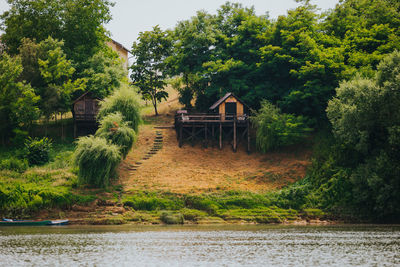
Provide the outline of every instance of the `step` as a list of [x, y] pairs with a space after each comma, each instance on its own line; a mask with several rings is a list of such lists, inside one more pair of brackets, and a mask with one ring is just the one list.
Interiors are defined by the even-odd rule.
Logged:
[[141, 165], [143, 163], [139, 161], [134, 163], [137, 165]]

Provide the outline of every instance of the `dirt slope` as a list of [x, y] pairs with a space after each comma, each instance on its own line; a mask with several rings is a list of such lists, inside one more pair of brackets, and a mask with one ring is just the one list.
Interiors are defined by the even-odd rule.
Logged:
[[[161, 115], [157, 118], [150, 114], [146, 115], [145, 119], [148, 123], [141, 126], [137, 144], [120, 167], [120, 179], [125, 191], [148, 190], [156, 190], [169, 191], [177, 193], [193, 193], [208, 192], [218, 190], [244, 190], [256, 192], [262, 192], [281, 187], [304, 177], [307, 166], [310, 162], [310, 150], [306, 145], [289, 148], [276, 152], [263, 155], [259, 153], [246, 154], [244, 147], [240, 148], [235, 154], [227, 143], [221, 151], [215, 147], [203, 148], [199, 143], [193, 147], [187, 143], [179, 149], [174, 129], [155, 129], [159, 126], [172, 125], [174, 109], [178, 107], [176, 95], [172, 94], [170, 100], [160, 106]], [[154, 152], [149, 159], [143, 159], [152, 148], [156, 135], [157, 130], [162, 137], [162, 148]]]

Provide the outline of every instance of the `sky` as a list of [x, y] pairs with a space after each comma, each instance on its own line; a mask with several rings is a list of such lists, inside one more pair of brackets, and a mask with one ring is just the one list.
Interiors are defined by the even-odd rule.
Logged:
[[[189, 19], [196, 14], [196, 11], [203, 10], [215, 15], [217, 9], [227, 1], [225, 0], [131, 0], [114, 0], [115, 6], [110, 9], [113, 17], [112, 21], [106, 25], [106, 29], [110, 32], [113, 39], [122, 44], [129, 50], [141, 31], [151, 30], [153, 26], [158, 25], [164, 30], [172, 28], [180, 21]], [[285, 15], [287, 10], [295, 8], [300, 5], [293, 0], [241, 0], [232, 2], [238, 2], [242, 4], [246, 7], [254, 6], [257, 15], [263, 15], [269, 13], [270, 18], [276, 18], [280, 15]], [[310, 1], [323, 11], [334, 7], [340, 0], [312, 0]], [[9, 8], [5, 0], [0, 0], [0, 14]]]

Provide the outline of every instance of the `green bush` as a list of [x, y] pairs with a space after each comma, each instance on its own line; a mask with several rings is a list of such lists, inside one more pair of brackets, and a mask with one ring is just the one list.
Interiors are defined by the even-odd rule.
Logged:
[[20, 148], [24, 146], [25, 141], [28, 137], [28, 133], [29, 132], [18, 129], [15, 129], [13, 130], [14, 136], [15, 137], [11, 138], [11, 142], [13, 146]]
[[258, 148], [264, 153], [271, 150], [284, 146], [295, 144], [302, 140], [312, 129], [307, 127], [306, 128], [305, 118], [301, 116], [295, 116], [291, 114], [282, 114], [279, 108], [278, 108], [266, 100], [261, 103], [261, 108], [257, 114], [252, 119], [257, 128], [256, 135], [256, 140]]
[[33, 139], [29, 137], [25, 142], [26, 154], [28, 161], [29, 165], [42, 165], [48, 162], [49, 160], [50, 151], [52, 146], [52, 141], [46, 137], [45, 137], [41, 139], [35, 138]]
[[198, 210], [193, 209], [189, 209], [185, 208], [181, 210], [180, 210], [185, 220], [193, 221], [197, 221], [202, 218], [206, 217], [208, 215], [206, 212]]
[[11, 159], [6, 159], [1, 161], [0, 164], [0, 170], [9, 170], [19, 172], [25, 172], [28, 168], [28, 163], [26, 159], [20, 160], [22, 159], [14, 158], [9, 158]]
[[139, 97], [135, 91], [135, 89], [127, 85], [123, 85], [110, 96], [104, 99], [100, 104], [100, 109], [98, 115], [98, 120], [100, 121], [109, 114], [117, 112], [121, 113], [125, 121], [129, 123], [129, 126], [137, 132], [138, 131], [138, 127], [141, 121], [140, 108], [140, 102]]
[[136, 135], [134, 130], [130, 128], [126, 122], [124, 122], [122, 115], [118, 112], [115, 113], [112, 113], [105, 116], [100, 122], [100, 126], [96, 133], [96, 136], [104, 138], [108, 140], [112, 143], [119, 146], [124, 159], [132, 147], [136, 139]]
[[216, 214], [218, 209], [221, 208], [217, 205], [218, 204], [210, 199], [198, 196], [186, 196], [185, 199], [185, 206], [189, 208], [192, 208], [205, 211], [210, 214]]
[[179, 199], [175, 198], [173, 199], [161, 196], [149, 195], [133, 195], [135, 196], [130, 196], [126, 198], [123, 202], [124, 206], [131, 207], [136, 210], [145, 210], [150, 211], [166, 209], [171, 210], [175, 210], [179, 209], [183, 207], [183, 203]]
[[167, 224], [182, 224], [184, 223], [184, 219], [183, 215], [179, 213], [175, 213], [166, 211], [162, 211], [164, 212], [161, 212], [160, 219], [161, 221]]
[[83, 137], [78, 140], [77, 147], [74, 154], [74, 164], [79, 167], [78, 176], [78, 183], [82, 185], [84, 184], [96, 187], [107, 187], [112, 176], [116, 176], [116, 170], [121, 160], [121, 154], [118, 146], [109, 143], [106, 139], [92, 136]]

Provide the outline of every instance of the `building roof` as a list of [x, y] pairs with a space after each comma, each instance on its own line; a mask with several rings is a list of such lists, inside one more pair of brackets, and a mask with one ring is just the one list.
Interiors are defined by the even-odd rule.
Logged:
[[124, 50], [129, 53], [131, 53], [130, 50], [129, 50], [124, 46], [120, 43], [112, 39], [111, 38], [111, 42], [112, 42], [118, 47]]
[[[85, 96], [87, 95], [91, 95], [93, 93], [90, 91], [88, 91], [86, 92], [77, 98], [73, 103], [74, 104], [80, 100]], [[93, 99], [102, 100], [101, 98], [96, 97], [92, 97]]]
[[221, 98], [216, 102], [208, 109], [213, 110], [216, 108], [221, 104], [227, 99], [231, 96], [233, 96], [235, 98], [241, 103], [246, 106], [247, 106], [244, 102], [233, 94], [234, 93], [229, 92], [227, 93]]

